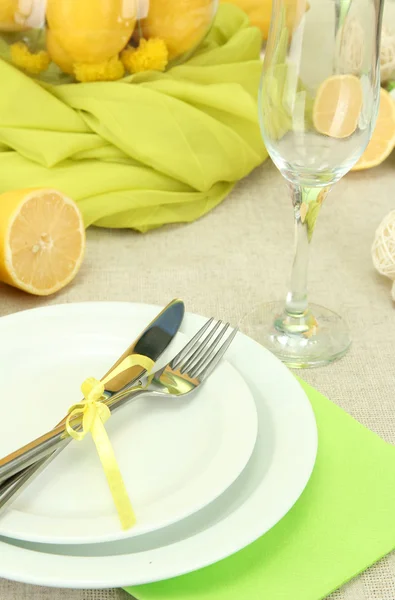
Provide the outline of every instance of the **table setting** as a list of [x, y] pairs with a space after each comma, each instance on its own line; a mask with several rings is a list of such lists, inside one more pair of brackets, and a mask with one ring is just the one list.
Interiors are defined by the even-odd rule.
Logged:
[[389, 0], [322, 0], [257, 3], [251, 0], [175, 2], [172, 18], [162, 2], [88, 0], [74, 6], [59, 0], [0, 1], [0, 73], [6, 91], [0, 103], [0, 355], [2, 385], [0, 451], [0, 595], [7, 600], [35, 599], [238, 600], [242, 597], [277, 600], [393, 600], [395, 593], [395, 434], [393, 350], [394, 344], [395, 216], [393, 194], [395, 159], [395, 5]]

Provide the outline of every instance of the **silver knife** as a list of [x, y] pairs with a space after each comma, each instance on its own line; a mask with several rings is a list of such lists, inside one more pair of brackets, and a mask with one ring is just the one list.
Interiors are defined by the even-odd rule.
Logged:
[[[36, 475], [42, 471], [65, 446], [69, 440], [65, 432], [65, 418], [53, 430], [15, 452], [0, 460], [0, 509]], [[122, 362], [127, 357], [134, 354], [141, 354], [148, 357], [155, 362], [169, 345], [180, 327], [185, 311], [184, 303], [180, 300], [174, 300], [146, 327], [143, 332], [115, 363], [102, 379], [107, 379], [111, 374]], [[132, 387], [146, 372], [144, 368], [134, 366], [118, 374], [113, 378], [109, 379], [105, 385], [106, 404], [115, 407], [119, 407], [126, 401], [128, 388]], [[55, 441], [63, 437], [66, 443], [60, 448], [54, 452], [53, 447]], [[80, 419], [76, 419], [71, 422], [74, 428], [80, 423]]]

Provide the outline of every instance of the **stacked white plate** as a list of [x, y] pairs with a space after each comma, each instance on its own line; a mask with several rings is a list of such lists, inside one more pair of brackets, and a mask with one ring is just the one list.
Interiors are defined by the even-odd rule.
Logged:
[[[242, 549], [273, 527], [293, 505], [305, 487], [313, 469], [317, 447], [316, 423], [309, 401], [296, 379], [276, 358], [251, 339], [239, 333], [223, 361], [202, 388], [186, 399], [162, 400], [145, 397], [115, 413], [106, 425], [139, 523], [128, 532], [121, 529], [92, 440], [71, 443], [19, 497], [0, 518], [0, 577], [47, 586], [79, 588], [100, 588], [142, 584], [174, 577], [210, 565]], [[73, 403], [79, 400], [79, 385], [88, 376], [100, 377], [159, 311], [156, 306], [123, 303], [89, 303], [48, 307], [0, 318], [1, 397], [0, 456], [4, 456], [54, 426]], [[164, 365], [205, 322], [205, 318], [187, 313], [179, 333], [159, 363]]]

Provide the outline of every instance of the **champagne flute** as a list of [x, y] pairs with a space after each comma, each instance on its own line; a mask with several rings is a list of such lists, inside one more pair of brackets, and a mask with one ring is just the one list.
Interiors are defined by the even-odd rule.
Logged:
[[308, 255], [318, 215], [331, 187], [352, 168], [364, 151], [371, 137], [378, 111], [380, 83], [379, 54], [383, 0], [278, 0], [274, 0], [270, 33], [265, 55], [260, 90], [259, 105], [262, 136], [271, 158], [287, 182], [292, 201], [295, 225], [295, 253], [289, 290], [285, 302], [274, 302], [261, 306], [245, 317], [242, 326], [290, 367], [299, 368], [325, 365], [343, 356], [351, 344], [348, 328], [341, 317], [329, 309], [308, 303], [307, 296]]

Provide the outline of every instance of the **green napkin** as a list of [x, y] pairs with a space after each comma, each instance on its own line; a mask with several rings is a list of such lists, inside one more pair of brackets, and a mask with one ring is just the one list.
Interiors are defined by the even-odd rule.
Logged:
[[311, 401], [318, 425], [319, 447], [316, 465], [310, 481], [300, 499], [283, 520], [255, 543], [231, 557], [203, 570], [171, 580], [127, 589], [139, 600], [254, 600], [320, 600], [395, 548], [395, 447], [388, 445], [307, 384], [302, 383]]
[[[105, 227], [130, 227], [143, 231], [166, 223], [191, 221], [208, 212], [227, 195], [235, 183], [263, 161], [267, 155], [261, 139], [257, 116], [257, 95], [261, 65], [260, 59], [261, 37], [259, 30], [250, 26], [246, 15], [235, 6], [225, 5], [220, 8], [211, 32], [199, 51], [184, 64], [171, 69], [166, 73], [151, 72], [127, 77], [119, 82], [51, 85], [36, 82], [0, 58], [0, 79], [3, 85], [0, 100], [0, 192], [16, 188], [44, 186], [58, 188], [78, 202], [87, 226], [93, 224]], [[0, 54], [6, 60], [8, 48], [3, 41]]]

